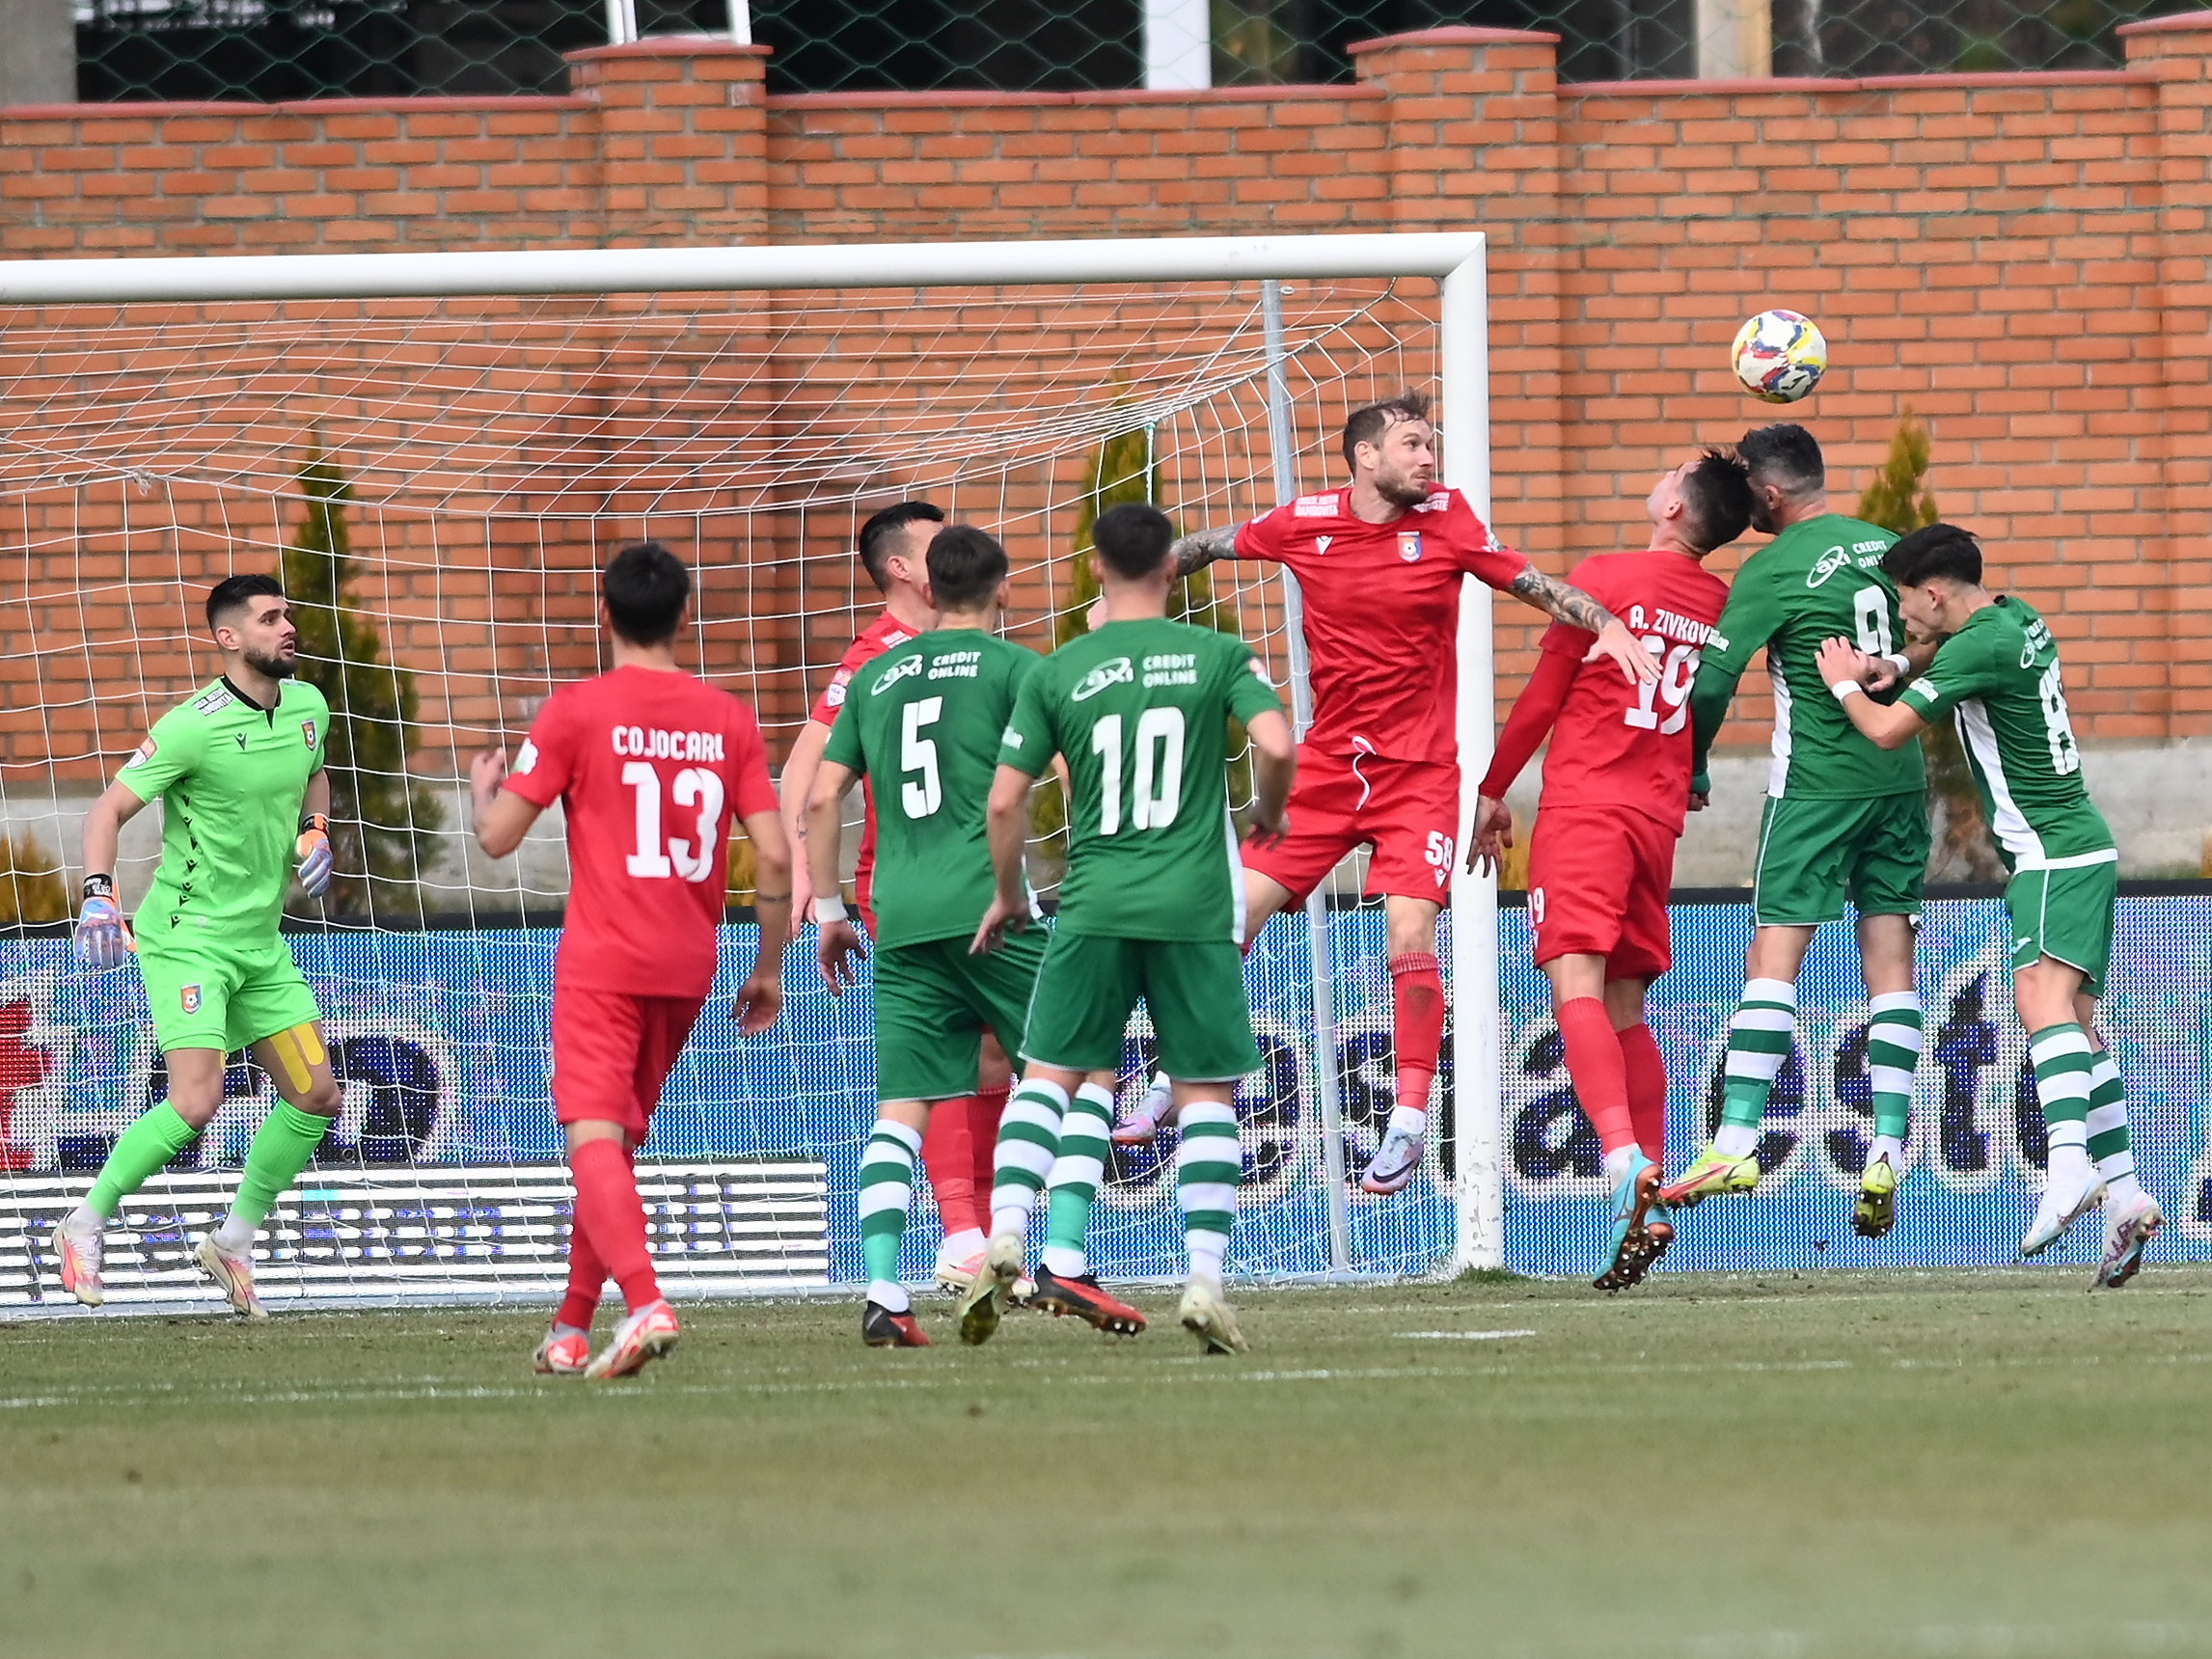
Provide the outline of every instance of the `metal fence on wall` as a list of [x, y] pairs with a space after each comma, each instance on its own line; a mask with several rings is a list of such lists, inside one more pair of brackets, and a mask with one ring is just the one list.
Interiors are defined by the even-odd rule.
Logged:
[[[1067, 91], [1343, 81], [1352, 77], [1347, 44], [1382, 34], [1461, 23], [1548, 30], [1560, 35], [1560, 73], [1569, 81], [1763, 75], [1848, 76], [1926, 72], [2097, 68], [2121, 62], [2117, 26], [2144, 15], [2192, 8], [2192, 0], [758, 0], [735, 14], [773, 51], [767, 74], [773, 92], [954, 90]], [[611, 31], [728, 33], [733, 18], [727, 0], [75, 0], [76, 94], [87, 101], [547, 93], [564, 88], [563, 52], [607, 41]]]

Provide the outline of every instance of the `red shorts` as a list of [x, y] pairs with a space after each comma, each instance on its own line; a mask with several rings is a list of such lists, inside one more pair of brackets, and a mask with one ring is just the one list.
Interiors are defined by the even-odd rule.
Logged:
[[616, 1122], [624, 1127], [633, 1145], [642, 1144], [668, 1077], [703, 1007], [704, 997], [652, 996], [568, 987], [556, 983], [551, 1015], [552, 1092], [556, 1120], [563, 1124], [588, 1120]]
[[1538, 965], [1570, 953], [1605, 956], [1608, 978], [1658, 978], [1671, 967], [1671, 939], [1667, 905], [1678, 835], [1664, 824], [1642, 813], [1623, 807], [1550, 807], [1538, 811], [1530, 850], [1528, 904]]
[[1353, 848], [1373, 845], [1364, 891], [1369, 895], [1398, 895], [1447, 903], [1460, 813], [1460, 770], [1456, 764], [1391, 760], [1373, 754], [1324, 754], [1300, 747], [1295, 784], [1288, 803], [1289, 834], [1279, 847], [1243, 849], [1243, 865], [1277, 883], [1301, 902]]

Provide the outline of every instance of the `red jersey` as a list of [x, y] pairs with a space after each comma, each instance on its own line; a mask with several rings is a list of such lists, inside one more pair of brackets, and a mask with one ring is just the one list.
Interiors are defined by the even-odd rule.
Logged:
[[[1543, 732], [1528, 729], [1549, 704], [1554, 710], [1539, 811], [1555, 807], [1627, 806], [1681, 833], [1693, 766], [1689, 698], [1705, 645], [1727, 599], [1727, 585], [1685, 556], [1667, 549], [1597, 556], [1578, 564], [1570, 578], [1625, 624], [1659, 664], [1659, 680], [1632, 687], [1612, 662], [1581, 663], [1596, 637], [1555, 621], [1543, 638], [1540, 668], [1515, 708], [1483, 793], [1499, 799]], [[1530, 720], [1524, 721], [1521, 702], [1530, 703]]]
[[1457, 763], [1456, 654], [1461, 578], [1471, 574], [1494, 588], [1506, 587], [1528, 564], [1525, 557], [1502, 545], [1458, 492], [1438, 485], [1425, 502], [1385, 524], [1370, 524], [1350, 512], [1350, 488], [1302, 497], [1239, 528], [1233, 556], [1280, 561], [1292, 569], [1302, 588], [1316, 718], [1304, 743], [1318, 751], [1337, 754], [1367, 753], [1408, 761]]
[[563, 685], [544, 703], [505, 787], [542, 807], [562, 802], [570, 864], [570, 896], [556, 963], [556, 983], [586, 990], [674, 997], [704, 997], [711, 989], [717, 959], [717, 931], [727, 898], [727, 828], [736, 820], [778, 809], [757, 721], [744, 702], [687, 674], [627, 666], [590, 680]]
[[[860, 669], [885, 652], [916, 637], [918, 632], [899, 620], [887, 608], [848, 647], [833, 675], [810, 711], [809, 720], [826, 727], [833, 725], [845, 699], [848, 685]], [[875, 853], [876, 826], [870, 779], [862, 778], [864, 816], [856, 867], [856, 893], [863, 909], [867, 906]]]

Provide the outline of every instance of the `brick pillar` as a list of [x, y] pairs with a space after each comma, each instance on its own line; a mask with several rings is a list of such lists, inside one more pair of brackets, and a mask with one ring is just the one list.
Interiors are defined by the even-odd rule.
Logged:
[[[1493, 517], [1502, 535], [1557, 570], [1562, 543], [1562, 277], [1560, 205], [1561, 159], [1555, 35], [1453, 26], [1384, 38], [1350, 47], [1361, 81], [1383, 90], [1387, 150], [1378, 162], [1389, 175], [1391, 228], [1404, 231], [1484, 231], [1488, 236]], [[1534, 643], [1517, 607], [1508, 604], [1499, 612], [1501, 663], [1510, 685], [1524, 661], [1514, 649]]]
[[[2158, 76], [2156, 225], [2158, 329], [2145, 346], [2161, 359], [2156, 437], [2144, 444], [2145, 458], [2155, 460], [2159, 484], [2143, 504], [2161, 530], [2144, 540], [2144, 559], [2163, 561], [2166, 607], [2167, 737], [2173, 739], [2212, 733], [2212, 666], [2202, 643], [2212, 633], [2212, 341], [2206, 335], [2212, 323], [2212, 12], [2198, 12], [2124, 26], [2121, 31], [2130, 67]], [[2146, 569], [2143, 594], [2146, 610], [2163, 596], [2156, 575]]]
[[717, 244], [762, 240], [766, 233], [767, 162], [764, 71], [768, 49], [701, 38], [672, 36], [568, 53], [573, 91], [597, 103], [606, 245]]

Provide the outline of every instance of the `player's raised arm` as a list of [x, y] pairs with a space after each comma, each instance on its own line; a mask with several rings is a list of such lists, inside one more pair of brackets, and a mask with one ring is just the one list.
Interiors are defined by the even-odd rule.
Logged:
[[1215, 561], [1234, 555], [1238, 527], [1232, 526], [1199, 530], [1177, 539], [1170, 547], [1170, 555], [1175, 562], [1174, 574], [1177, 579], [1186, 578]]
[[1583, 661], [1610, 660], [1620, 667], [1631, 684], [1657, 680], [1660, 667], [1625, 625], [1590, 595], [1574, 585], [1543, 574], [1529, 565], [1512, 580], [1507, 590], [1560, 621], [1597, 636]]
[[1819, 646], [1816, 662], [1830, 693], [1839, 699], [1846, 717], [1862, 735], [1884, 750], [1897, 749], [1914, 739], [1927, 724], [1920, 713], [1905, 701], [1882, 705], [1864, 693], [1869, 659], [1852, 641], [1839, 637], [1827, 639]]
[[857, 982], [857, 964], [868, 955], [839, 893], [842, 820], [841, 802], [858, 775], [848, 764], [825, 759], [818, 767], [799, 832], [811, 892], [822, 895], [811, 900], [811, 917], [817, 924], [818, 964], [833, 995]]

